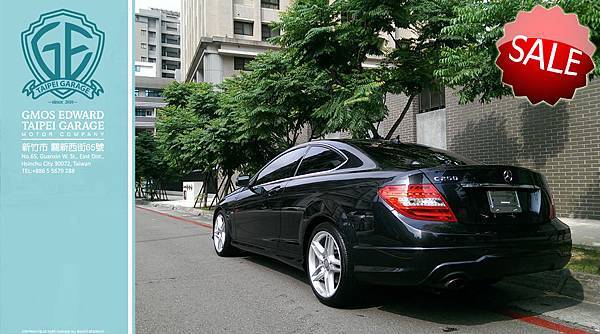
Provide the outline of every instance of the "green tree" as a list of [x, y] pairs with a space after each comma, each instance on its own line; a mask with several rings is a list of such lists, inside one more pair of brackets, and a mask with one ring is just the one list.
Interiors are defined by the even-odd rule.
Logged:
[[[283, 16], [279, 25], [286, 33], [274, 40], [289, 51], [302, 62], [314, 62], [317, 67], [326, 71], [332, 80], [331, 86], [327, 87], [331, 97], [320, 111], [320, 115], [328, 119], [328, 131], [349, 130], [358, 135], [365, 134], [368, 128], [374, 137], [380, 137], [372, 124], [383, 119], [387, 113], [384, 101], [385, 93], [406, 94], [408, 99], [403, 111], [385, 137], [389, 139], [402, 121], [414, 98], [425, 88], [436, 88], [439, 84], [434, 76], [434, 71], [439, 65], [442, 48], [453, 44], [453, 40], [441, 38], [441, 31], [453, 18], [452, 7], [462, 4], [467, 0], [339, 0], [330, 3], [326, 0], [297, 0]], [[368, 55], [385, 57], [379, 69], [363, 68]]]
[[[548, 8], [558, 4], [568, 13], [577, 13], [581, 24], [587, 25], [590, 29], [592, 42], [600, 46], [600, 2], [593, 0], [548, 0], [544, 1], [534, 0], [504, 1], [472, 0], [460, 5], [451, 8], [453, 19], [442, 30], [442, 38], [453, 41], [452, 45], [445, 46], [442, 50], [440, 66], [435, 72], [436, 77], [444, 84], [457, 90], [461, 103], [471, 102], [477, 100], [485, 102], [511, 94], [511, 90], [501, 82], [501, 72], [495, 64], [498, 53], [495, 43], [503, 36], [503, 28], [505, 24], [514, 20], [518, 12], [522, 10], [530, 11], [536, 4], [541, 4]], [[600, 60], [600, 56], [597, 50], [593, 58], [596, 65]], [[598, 75], [600, 70], [597, 66], [592, 76]]]
[[[136, 195], [140, 197], [147, 196], [152, 200], [161, 198], [160, 191], [164, 189], [164, 185], [171, 180], [174, 176], [173, 170], [169, 167], [161, 149], [157, 145], [154, 135], [149, 132], [144, 131], [136, 135], [135, 160]], [[148, 193], [144, 194], [144, 185], [146, 185], [146, 189]]]
[[315, 115], [315, 109], [328, 99], [327, 92], [322, 88], [329, 85], [329, 78], [323, 71], [319, 71], [308, 63], [301, 63], [292, 58], [287, 51], [261, 53], [250, 65], [251, 71], [241, 73], [239, 76], [226, 80], [222, 86], [223, 96], [221, 100], [221, 108], [235, 114], [239, 125], [237, 136], [272, 142], [276, 147], [287, 148], [295, 145], [305, 125], [309, 124], [314, 136], [320, 136], [321, 125], [325, 120]]
[[165, 158], [169, 165], [182, 174], [198, 169], [205, 171], [212, 167], [211, 163], [215, 159], [211, 152], [204, 149], [205, 143], [198, 141], [198, 138], [203, 138], [202, 133], [211, 120], [215, 118], [218, 107], [218, 94], [213, 85], [206, 83], [181, 83], [175, 82], [166, 87], [163, 93], [168, 105], [159, 111], [157, 123], [157, 137], [158, 145], [165, 154]]

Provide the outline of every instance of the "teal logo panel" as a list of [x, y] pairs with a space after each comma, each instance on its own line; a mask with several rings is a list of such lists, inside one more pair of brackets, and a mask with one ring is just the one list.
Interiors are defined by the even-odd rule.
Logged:
[[0, 1], [0, 171], [0, 334], [48, 333], [89, 334], [125, 334], [134, 330], [133, 312], [129, 312], [129, 295], [135, 301], [135, 289], [130, 287], [129, 271], [132, 267], [128, 254], [134, 237], [128, 230], [134, 229], [129, 219], [133, 213], [129, 173], [133, 132], [131, 115], [134, 103], [131, 90], [134, 75], [129, 32], [134, 21], [133, 1], [113, 0], [91, 1], [74, 0], [28, 1]]

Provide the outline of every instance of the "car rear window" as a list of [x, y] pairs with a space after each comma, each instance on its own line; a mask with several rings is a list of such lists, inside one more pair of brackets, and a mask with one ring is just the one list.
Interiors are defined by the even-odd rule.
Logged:
[[345, 161], [344, 157], [337, 153], [327, 148], [319, 146], [312, 146], [304, 157], [297, 171], [296, 175], [302, 175], [319, 172], [331, 170], [337, 167]]
[[409, 170], [427, 168], [445, 165], [452, 165], [456, 166], [463, 165], [475, 165], [480, 163], [473, 160], [469, 159], [448, 151], [413, 144], [376, 142], [351, 142], [356, 146], [362, 150], [383, 168], [390, 168], [407, 169]]

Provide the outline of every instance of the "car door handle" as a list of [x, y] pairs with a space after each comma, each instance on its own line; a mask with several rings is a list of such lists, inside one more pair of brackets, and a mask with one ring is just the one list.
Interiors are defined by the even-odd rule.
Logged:
[[277, 187], [274, 187], [268, 191], [267, 190], [267, 195], [271, 196], [272, 195], [278, 193], [284, 189], [280, 186], [275, 186]]

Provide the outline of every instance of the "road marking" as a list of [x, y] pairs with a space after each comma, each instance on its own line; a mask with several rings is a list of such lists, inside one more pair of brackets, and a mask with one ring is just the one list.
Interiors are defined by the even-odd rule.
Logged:
[[174, 219], [182, 221], [189, 223], [206, 228], [213, 230], [212, 229], [212, 225], [207, 224], [198, 222], [193, 220], [187, 219], [169, 214], [162, 212], [143, 207], [136, 205], [136, 208], [152, 212], [161, 215]]
[[211, 235], [211, 233], [196, 233], [198, 234], [185, 235], [181, 236], [177, 236], [162, 238], [154, 239], [140, 240], [136, 240], [136, 244], [139, 243], [153, 242], [160, 241], [173, 240], [177, 239], [188, 238]]
[[550, 321], [542, 318], [538, 316], [530, 316], [513, 311], [509, 310], [499, 310], [498, 313], [514, 319], [534, 325], [540, 327], [552, 330], [560, 333], [569, 334], [590, 334], [589, 332], [576, 328], [563, 325], [556, 322]]

